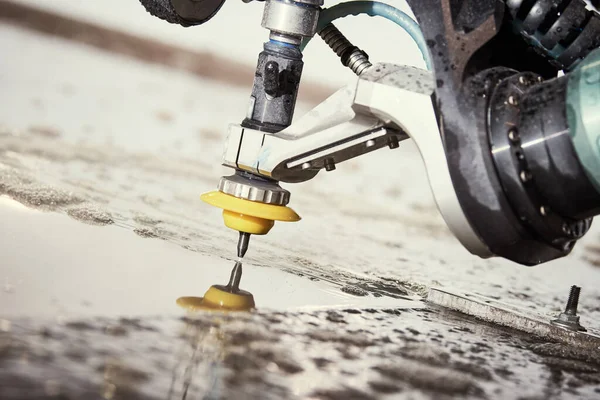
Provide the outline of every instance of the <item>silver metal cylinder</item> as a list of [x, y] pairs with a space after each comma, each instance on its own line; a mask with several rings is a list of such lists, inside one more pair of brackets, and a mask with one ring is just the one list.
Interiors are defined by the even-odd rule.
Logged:
[[348, 56], [347, 61], [347, 66], [357, 75], [359, 76], [373, 65], [371, 63], [363, 51], [356, 49]]
[[271, 31], [269, 38], [271, 40], [298, 46], [300, 45], [302, 41], [301, 37], [293, 35], [285, 34]]
[[316, 32], [319, 14], [318, 6], [312, 7], [314, 1], [302, 1], [296, 2], [292, 1], [272, 0], [267, 0], [264, 11], [262, 22], [263, 27], [277, 33], [305, 37], [312, 37]]
[[237, 175], [222, 177], [218, 186], [218, 190], [226, 194], [239, 198], [252, 201], [275, 205], [284, 206], [288, 204], [290, 199], [290, 192], [280, 187], [278, 183], [254, 179], [250, 179]]

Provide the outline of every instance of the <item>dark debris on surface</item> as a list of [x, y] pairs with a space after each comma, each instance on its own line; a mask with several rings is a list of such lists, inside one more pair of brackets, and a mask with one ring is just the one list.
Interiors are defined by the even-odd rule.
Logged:
[[425, 321], [422, 316], [435, 314], [424, 310], [398, 310], [397, 314], [378, 310], [348, 310], [305, 312], [256, 312], [248, 314], [197, 314], [175, 319], [91, 319], [39, 325], [28, 321], [12, 321], [12, 329], [0, 334], [0, 398], [9, 399], [48, 398], [82, 399], [95, 398], [181, 398], [184, 392], [189, 398], [248, 399], [312, 398], [319, 399], [377, 399], [387, 396], [398, 398], [533, 398], [541, 396], [557, 398], [593, 398], [600, 383], [599, 358], [597, 352], [583, 352], [563, 345], [535, 340], [520, 333], [473, 321], [454, 313], [435, 311], [436, 320]]

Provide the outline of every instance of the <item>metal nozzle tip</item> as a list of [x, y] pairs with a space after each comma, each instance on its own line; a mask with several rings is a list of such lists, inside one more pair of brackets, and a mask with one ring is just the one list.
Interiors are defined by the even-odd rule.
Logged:
[[239, 237], [237, 248], [237, 255], [240, 259], [244, 257], [248, 249], [250, 237], [251, 235], [248, 233], [244, 232], [240, 232]]

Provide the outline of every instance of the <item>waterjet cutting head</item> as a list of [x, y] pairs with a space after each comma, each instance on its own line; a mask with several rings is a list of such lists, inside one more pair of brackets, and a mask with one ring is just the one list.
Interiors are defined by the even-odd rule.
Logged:
[[219, 190], [202, 194], [200, 199], [209, 204], [223, 209], [223, 217], [225, 225], [230, 228], [243, 233], [261, 235], [267, 234], [274, 225], [275, 221], [295, 222], [301, 219], [297, 213], [287, 206], [289, 199], [289, 192], [283, 189], [275, 182], [257, 178], [253, 178], [239, 174], [222, 178], [219, 184]]

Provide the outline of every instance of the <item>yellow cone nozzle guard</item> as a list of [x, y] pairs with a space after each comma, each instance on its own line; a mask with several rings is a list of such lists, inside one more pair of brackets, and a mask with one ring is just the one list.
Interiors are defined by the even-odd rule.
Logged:
[[217, 207], [223, 209], [223, 217], [225, 225], [232, 229], [242, 232], [259, 235], [264, 235], [268, 233], [273, 226], [275, 221], [295, 222], [301, 219], [299, 215], [289, 207], [269, 204], [242, 199], [217, 191], [213, 191], [201, 195], [201, 200], [209, 204]]
[[208, 290], [203, 297], [181, 297], [177, 299], [177, 304], [182, 307], [190, 311], [247, 311], [252, 310], [255, 306], [253, 295], [247, 291], [241, 290], [234, 292], [227, 291], [227, 287], [220, 285], [213, 285]]

